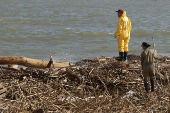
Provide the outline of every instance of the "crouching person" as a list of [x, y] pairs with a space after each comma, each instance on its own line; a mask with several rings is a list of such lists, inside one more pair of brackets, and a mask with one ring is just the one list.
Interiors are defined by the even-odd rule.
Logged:
[[141, 44], [143, 50], [144, 50], [141, 54], [141, 64], [143, 72], [144, 80], [144, 84], [146, 92], [148, 93], [148, 82], [147, 84], [148, 77], [150, 78], [151, 86], [151, 91], [154, 92], [154, 82], [153, 78], [155, 73], [154, 62], [154, 58], [158, 58], [158, 57], [157, 53], [150, 49], [147, 48], [151, 46], [145, 42], [143, 42], [142, 45]]

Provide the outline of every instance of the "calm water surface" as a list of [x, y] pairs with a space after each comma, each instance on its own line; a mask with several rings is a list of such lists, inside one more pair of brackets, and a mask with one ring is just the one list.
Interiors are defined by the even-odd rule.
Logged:
[[102, 0], [0, 0], [0, 56], [23, 56], [38, 59], [49, 60], [49, 56], [48, 53], [51, 53], [54, 58], [55, 62], [65, 61], [70, 62], [74, 62], [78, 61], [82, 59], [99, 57], [104, 56], [110, 57], [118, 55], [117, 42], [114, 36], [114, 32], [116, 31], [118, 18], [115, 12], [117, 9], [121, 8], [127, 12], [127, 16], [131, 19], [132, 25], [131, 37], [129, 45], [129, 54], [135, 54], [139, 55], [142, 51], [140, 46], [143, 41], [149, 42], [152, 46], [152, 37], [154, 37], [156, 46], [158, 53], [166, 55], [170, 55], [170, 14], [169, 12], [170, 0]]

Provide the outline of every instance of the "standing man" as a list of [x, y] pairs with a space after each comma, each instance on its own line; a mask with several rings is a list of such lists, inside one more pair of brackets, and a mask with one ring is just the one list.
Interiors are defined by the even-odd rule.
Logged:
[[150, 79], [151, 87], [151, 91], [154, 92], [154, 80], [153, 78], [155, 73], [154, 62], [154, 58], [159, 58], [159, 56], [152, 50], [147, 48], [151, 46], [145, 42], [143, 42], [141, 46], [144, 51], [141, 53], [141, 64], [143, 72], [144, 80], [144, 84], [146, 92], [148, 93], [148, 85], [147, 80], [148, 82], [148, 76]]
[[131, 23], [130, 19], [126, 16], [126, 12], [121, 9], [117, 10], [119, 11], [116, 11], [118, 15], [119, 21], [118, 19], [117, 31], [115, 33], [115, 38], [117, 38], [118, 45], [118, 49], [120, 58], [118, 61], [122, 61], [124, 58], [124, 62], [127, 58], [127, 55], [129, 50], [128, 49], [128, 44], [130, 39]]

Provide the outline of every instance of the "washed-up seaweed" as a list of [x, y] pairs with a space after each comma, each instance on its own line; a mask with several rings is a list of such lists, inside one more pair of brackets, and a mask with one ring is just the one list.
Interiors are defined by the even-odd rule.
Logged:
[[24, 69], [22, 68], [17, 71], [13, 71], [1, 69], [0, 74], [0, 111], [5, 113], [9, 112], [20, 113], [18, 112], [29, 113], [69, 113], [134, 113], [153, 113], [170, 113], [170, 99], [169, 86], [170, 66], [169, 57], [163, 57], [157, 60], [155, 64], [156, 69], [156, 73], [154, 78], [155, 84], [155, 92], [151, 92], [147, 93], [144, 88], [143, 76], [140, 63], [140, 56], [134, 55], [128, 55], [128, 62], [117, 62], [118, 57], [111, 58], [103, 57], [92, 59], [85, 59], [78, 62], [73, 65], [66, 67], [57, 69], [51, 68], [42, 69], [40, 68], [28, 68]]

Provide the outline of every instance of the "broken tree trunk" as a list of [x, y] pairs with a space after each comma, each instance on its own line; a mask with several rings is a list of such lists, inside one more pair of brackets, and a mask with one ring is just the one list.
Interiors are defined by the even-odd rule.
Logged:
[[13, 64], [22, 65], [26, 67], [42, 68], [47, 68], [48, 65], [48, 68], [55, 66], [55, 68], [58, 68], [65, 67], [69, 66], [69, 63], [65, 62], [54, 63], [54, 65], [50, 65], [49, 67], [49, 61], [46, 61], [34, 59], [28, 58], [21, 56], [12, 56], [8, 57], [0, 57], [0, 65]]

